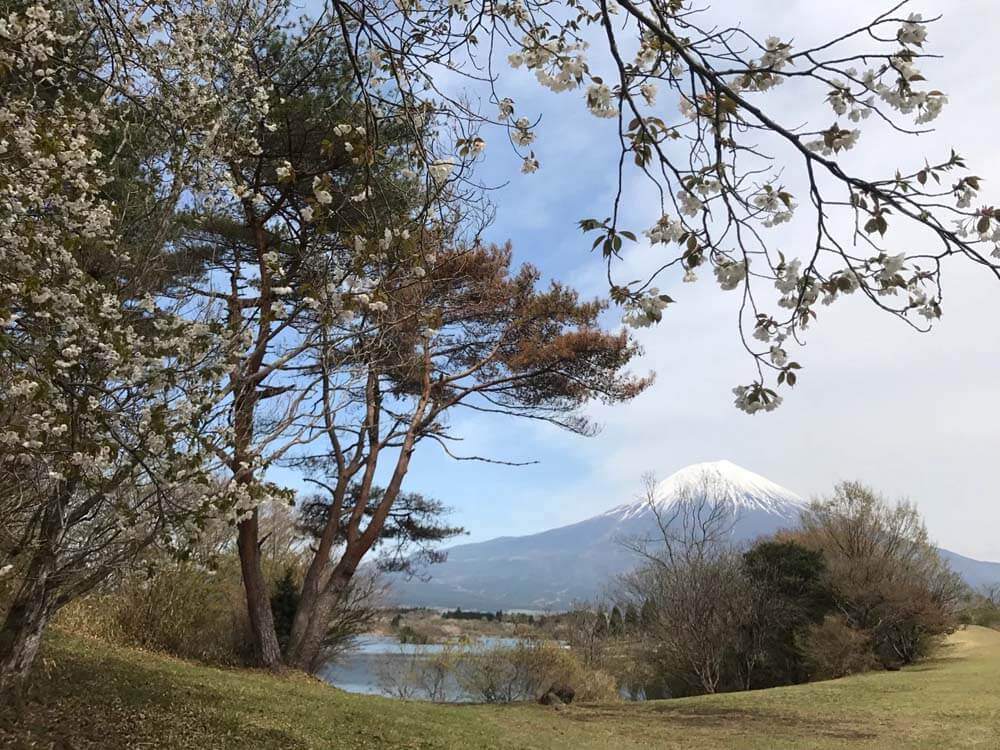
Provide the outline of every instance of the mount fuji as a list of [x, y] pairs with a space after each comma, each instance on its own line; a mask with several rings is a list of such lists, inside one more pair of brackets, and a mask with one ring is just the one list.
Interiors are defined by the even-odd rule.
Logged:
[[[697, 504], [688, 507], [686, 515], [700, 517], [708, 508], [717, 507], [732, 542], [740, 545], [796, 525], [805, 502], [794, 492], [726, 460], [687, 466], [655, 485], [649, 496], [576, 523], [527, 536], [505, 537], [448, 548], [446, 561], [428, 568], [429, 580], [409, 579], [397, 574], [390, 577], [392, 599], [401, 606], [456, 607], [493, 611], [497, 609], [558, 610], [595, 597], [617, 576], [634, 568], [639, 562], [638, 554], [622, 543], [630, 540], [662, 538], [658, 522], [685, 515], [684, 503]], [[975, 561], [942, 549], [947, 562], [973, 587], [1000, 582], [1000, 564]]]

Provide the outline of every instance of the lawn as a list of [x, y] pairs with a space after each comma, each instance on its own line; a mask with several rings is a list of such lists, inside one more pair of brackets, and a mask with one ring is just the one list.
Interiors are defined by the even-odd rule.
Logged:
[[75, 638], [53, 635], [46, 644], [26, 718], [20, 722], [0, 707], [0, 747], [72, 750], [91, 748], [237, 748], [241, 749], [438, 748], [514, 749], [521, 748], [827, 748], [862, 747], [921, 748], [1000, 747], [1000, 632], [972, 627], [953, 635], [937, 659], [899, 672], [882, 672], [804, 686], [641, 704], [568, 707], [560, 711], [538, 706], [440, 706], [350, 695], [303, 676], [275, 677], [260, 672], [215, 669]]

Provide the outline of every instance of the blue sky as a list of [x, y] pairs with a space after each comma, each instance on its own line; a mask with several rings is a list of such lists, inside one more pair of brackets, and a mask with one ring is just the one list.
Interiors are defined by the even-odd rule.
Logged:
[[[581, 438], [545, 425], [495, 418], [456, 416], [452, 426], [464, 440], [456, 450], [513, 461], [537, 460], [539, 464], [520, 468], [451, 461], [430, 444], [416, 451], [408, 487], [436, 497], [455, 507], [454, 521], [468, 528], [471, 540], [528, 533], [582, 519], [633, 498], [644, 470], [663, 477], [692, 462], [726, 458], [808, 497], [824, 492], [840, 479], [863, 479], [892, 497], [910, 497], [923, 512], [933, 537], [943, 546], [973, 557], [1000, 560], [1000, 499], [995, 478], [1000, 462], [1000, 336], [995, 322], [1000, 283], [958, 262], [946, 268], [945, 317], [931, 334], [921, 335], [861, 304], [828, 307], [797, 357], [805, 366], [800, 384], [777, 412], [750, 417], [734, 409], [730, 389], [753, 375], [735, 333], [737, 298], [721, 291], [710, 277], [689, 286], [666, 280], [659, 285], [677, 299], [660, 326], [640, 334], [647, 353], [635, 369], [657, 371], [657, 384], [634, 402], [611, 409], [596, 406], [590, 412], [605, 427], [598, 437]], [[534, 149], [543, 167], [537, 174], [523, 177], [500, 132], [482, 132], [489, 146], [481, 174], [486, 182], [511, 182], [492, 196], [499, 212], [487, 238], [513, 241], [516, 256], [592, 295], [603, 292], [603, 266], [575, 225], [580, 218], [609, 215], [615, 147], [613, 123], [589, 116], [579, 93], [550, 94], [522, 71], [504, 70], [504, 92], [515, 98], [519, 114], [543, 116]], [[1000, 27], [1000, 5], [984, 0], [928, 0], [912, 11], [947, 15], [930, 29], [930, 45], [946, 59], [921, 66], [932, 83], [951, 97], [934, 134], [902, 141], [876, 130], [866, 131], [847, 161], [850, 167], [881, 176], [896, 163], [914, 163], [955, 146], [985, 182], [984, 203], [1000, 203], [994, 177], [1000, 174], [995, 128], [1000, 119], [993, 32]], [[854, 0], [826, 4], [809, 1], [777, 2], [716, 2], [713, 14], [738, 13], [746, 29], [760, 37], [775, 34], [804, 46], [865, 20], [884, 5]], [[780, 114], [830, 125], [833, 115], [817, 96], [803, 104], [791, 89], [773, 97]], [[649, 196], [639, 192], [629, 197], [627, 212], [641, 230], [659, 215]], [[652, 267], [658, 252], [640, 243], [625, 260], [623, 274]], [[779, 238], [788, 248], [807, 235], [811, 214], [805, 212]], [[789, 184], [796, 185], [795, 164], [790, 163]]]

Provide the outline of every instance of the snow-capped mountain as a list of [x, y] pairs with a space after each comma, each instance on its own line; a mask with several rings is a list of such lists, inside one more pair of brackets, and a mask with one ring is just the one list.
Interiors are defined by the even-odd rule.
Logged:
[[[798, 495], [763, 477], [725, 460], [695, 464], [679, 470], [655, 486], [652, 499], [653, 505], [662, 513], [670, 511], [673, 506], [709, 501], [723, 506], [734, 516], [757, 512], [792, 519], [796, 519], [804, 504]], [[651, 507], [649, 499], [644, 498], [631, 503], [616, 507], [604, 514], [625, 520], [655, 512]]]
[[[726, 460], [687, 466], [657, 484], [650, 497], [625, 504], [583, 521], [528, 536], [506, 537], [449, 548], [447, 562], [431, 566], [427, 573], [432, 577], [425, 581], [395, 576], [392, 582], [395, 601], [401, 605], [493, 610], [500, 609], [556, 610], [598, 596], [617, 576], [634, 568], [639, 558], [622, 541], [657, 538], [659, 521], [684, 516], [684, 503], [692, 504], [699, 515], [712, 506], [723, 508], [732, 542], [743, 543], [796, 525], [803, 503], [799, 495]], [[947, 562], [974, 588], [1000, 582], [1000, 563], [981, 562], [941, 549]]]
[[557, 609], [595, 596], [617, 576], [635, 567], [638, 558], [623, 542], [655, 538], [658, 531], [657, 514], [661, 520], [683, 515], [685, 502], [699, 515], [708, 507], [721, 506], [733, 542], [746, 542], [795, 524], [803, 502], [795, 493], [726, 460], [687, 466], [656, 485], [651, 498], [640, 499], [580, 522], [523, 537], [503, 537], [475, 544], [458, 545], [449, 549], [447, 561], [429, 568], [430, 581], [396, 579], [392, 582], [396, 600], [402, 605], [498, 609]]

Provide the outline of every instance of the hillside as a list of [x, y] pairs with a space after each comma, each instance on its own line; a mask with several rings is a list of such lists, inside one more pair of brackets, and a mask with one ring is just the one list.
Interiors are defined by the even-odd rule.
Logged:
[[90, 641], [54, 636], [46, 644], [27, 721], [19, 724], [0, 708], [0, 748], [40, 747], [78, 750], [153, 747], [165, 750], [193, 749], [332, 750], [363, 748], [553, 750], [622, 748], [843, 748], [847, 747], [950, 748], [1000, 747], [1000, 632], [971, 627], [952, 636], [939, 659], [899, 672], [882, 672], [804, 686], [643, 704], [572, 706], [559, 712], [539, 706], [438, 706], [351, 695], [302, 676], [278, 678], [259, 672], [208, 668], [150, 654], [114, 648]]
[[[426, 577], [408, 579], [401, 575], [391, 576], [394, 599], [400, 606], [457, 607], [490, 611], [498, 609], [559, 610], [599, 596], [615, 577], [634, 568], [640, 559], [621, 542], [640, 538], [655, 539], [660, 535], [657, 516], [648, 501], [642, 500], [616, 506], [601, 514], [576, 523], [525, 536], [505, 537], [451, 547], [445, 562], [428, 567]], [[724, 459], [685, 467], [655, 485], [654, 502], [661, 518], [669, 518], [680, 503], [698, 503], [698, 495], [723, 508], [730, 525], [730, 540], [739, 545], [795, 525], [804, 502], [796, 493]], [[1000, 583], [1000, 564], [975, 560], [941, 549], [950, 565], [973, 589]]]

